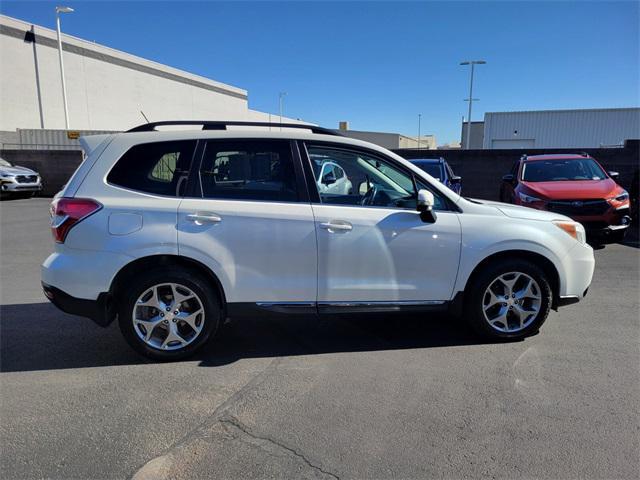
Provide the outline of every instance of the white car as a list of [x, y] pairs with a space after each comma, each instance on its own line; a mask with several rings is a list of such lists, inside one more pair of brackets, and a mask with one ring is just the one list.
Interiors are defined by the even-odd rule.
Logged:
[[[270, 312], [321, 315], [352, 312], [445, 311], [464, 316], [477, 332], [491, 339], [520, 339], [538, 331], [551, 309], [579, 301], [586, 295], [594, 269], [594, 256], [581, 225], [562, 215], [510, 205], [462, 198], [407, 161], [382, 147], [342, 136], [330, 130], [304, 125], [282, 125], [282, 131], [269, 131], [262, 122], [179, 122], [149, 123], [125, 133], [82, 138], [87, 156], [52, 206], [52, 229], [56, 248], [41, 267], [45, 295], [63, 311], [89, 317], [104, 327], [117, 318], [124, 337], [136, 351], [156, 359], [180, 359], [203, 347], [225, 318]], [[347, 194], [325, 194], [319, 188], [310, 158], [326, 157], [349, 173], [354, 188]], [[156, 127], [168, 124], [193, 124], [203, 129], [156, 131]]]
[[317, 176], [316, 180], [318, 191], [323, 194], [348, 195], [352, 193], [352, 184], [342, 167], [333, 162], [329, 161], [322, 162], [321, 160], [316, 160], [312, 158], [312, 164], [317, 166]]
[[6, 160], [0, 158], [0, 197], [17, 196], [26, 196], [30, 197], [42, 190], [42, 183], [40, 175], [36, 172], [28, 168], [11, 164]]

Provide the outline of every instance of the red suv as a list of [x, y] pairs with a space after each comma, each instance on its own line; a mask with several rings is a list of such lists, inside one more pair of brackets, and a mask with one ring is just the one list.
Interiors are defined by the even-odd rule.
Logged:
[[520, 160], [515, 162], [509, 174], [503, 176], [500, 194], [501, 201], [566, 215], [583, 224], [588, 233], [615, 241], [621, 241], [631, 223], [629, 193], [616, 183], [618, 172], [606, 172], [596, 160], [585, 154], [556, 154], [550, 155], [523, 156]]

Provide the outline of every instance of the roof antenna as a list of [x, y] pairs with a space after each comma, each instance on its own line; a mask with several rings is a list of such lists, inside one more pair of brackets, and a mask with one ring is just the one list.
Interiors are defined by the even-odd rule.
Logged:
[[141, 115], [143, 116], [147, 123], [151, 123], [146, 116], [142, 110], [140, 110]]

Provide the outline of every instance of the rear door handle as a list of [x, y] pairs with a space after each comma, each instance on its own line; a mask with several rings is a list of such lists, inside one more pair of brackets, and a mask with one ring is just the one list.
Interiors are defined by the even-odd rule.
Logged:
[[219, 215], [212, 213], [193, 213], [186, 216], [187, 220], [196, 224], [197, 225], [202, 225], [206, 223], [218, 223], [222, 221], [222, 219]]
[[320, 223], [320, 227], [327, 230], [331, 233], [338, 232], [348, 232], [352, 230], [353, 226], [349, 222], [343, 221], [330, 221], [325, 223]]

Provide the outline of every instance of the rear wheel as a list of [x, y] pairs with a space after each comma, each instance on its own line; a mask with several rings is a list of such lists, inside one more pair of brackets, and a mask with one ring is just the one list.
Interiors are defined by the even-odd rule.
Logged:
[[118, 318], [121, 331], [126, 340], [138, 353], [156, 360], [178, 360], [190, 356], [203, 346], [216, 332], [219, 324], [221, 308], [215, 292], [208, 281], [198, 274], [176, 267], [168, 267], [140, 274], [127, 282], [126, 291], [120, 296]]
[[502, 260], [488, 266], [473, 279], [470, 286], [470, 297], [466, 307], [465, 316], [476, 332], [489, 339], [518, 339], [527, 337], [538, 330], [547, 318], [552, 301], [552, 291], [548, 280], [544, 272], [534, 264], [525, 260]]

